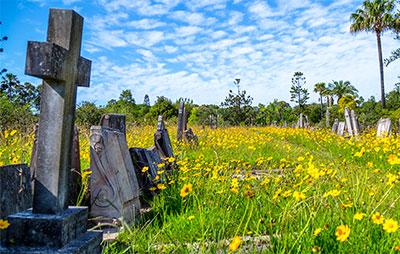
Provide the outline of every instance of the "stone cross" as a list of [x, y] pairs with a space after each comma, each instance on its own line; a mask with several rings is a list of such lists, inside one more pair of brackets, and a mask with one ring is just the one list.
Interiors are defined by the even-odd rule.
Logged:
[[78, 86], [89, 87], [91, 61], [80, 57], [83, 22], [83, 18], [72, 10], [50, 9], [49, 23], [47, 35], [47, 42], [35, 42], [29, 41], [27, 50], [25, 74], [38, 77], [43, 79], [40, 110], [37, 169], [34, 189], [33, 212], [41, 214], [56, 214], [66, 209], [68, 205], [68, 190], [71, 152], [72, 148], [73, 127], [75, 118], [76, 91]]
[[177, 132], [177, 139], [178, 141], [182, 140], [183, 131], [184, 123], [184, 103], [182, 100], [180, 103], [178, 115]]
[[356, 115], [354, 110], [351, 110], [350, 116], [351, 114], [351, 120], [353, 128], [354, 135], [357, 136], [360, 134], [360, 128], [358, 120], [358, 116]]
[[353, 136], [353, 129], [352, 122], [350, 116], [350, 110], [346, 107], [345, 106], [344, 113], [345, 117], [346, 129], [348, 133], [349, 137]]

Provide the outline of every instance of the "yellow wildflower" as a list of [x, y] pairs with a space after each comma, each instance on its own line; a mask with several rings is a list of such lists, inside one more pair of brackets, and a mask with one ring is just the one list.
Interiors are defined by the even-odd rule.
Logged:
[[163, 184], [157, 184], [157, 188], [161, 190], [166, 189], [166, 186]]
[[188, 220], [191, 220], [195, 218], [195, 216], [190, 216], [189, 215]]
[[6, 220], [4, 220], [0, 219], [0, 230], [2, 230], [8, 228], [10, 225], [8, 221]]
[[343, 242], [349, 237], [350, 233], [350, 227], [349, 229], [348, 225], [341, 225], [336, 228], [336, 233], [334, 234], [338, 237], [336, 239], [341, 242]]
[[381, 216], [379, 212], [377, 212], [373, 215], [372, 216], [373, 223], [377, 224], [380, 225], [378, 224], [383, 224], [384, 220], [384, 216], [382, 214]]
[[355, 214], [353, 218], [356, 220], [361, 220], [367, 215], [365, 213], [361, 213], [359, 212]]
[[293, 197], [298, 201], [303, 200], [301, 199], [305, 199], [305, 197], [306, 197], [304, 193], [296, 191], [293, 193]]
[[229, 247], [230, 250], [233, 251], [234, 251], [240, 246], [241, 242], [241, 238], [239, 236], [235, 236], [232, 241]]
[[318, 235], [322, 230], [322, 228], [318, 228], [314, 231], [313, 235], [315, 236], [319, 236]]
[[143, 173], [149, 170], [149, 167], [145, 166], [146, 167], [143, 167], [142, 171]]
[[180, 192], [180, 196], [184, 198], [185, 197], [191, 192], [192, 192], [192, 187], [194, 186], [190, 183], [188, 184], [184, 184], [184, 185], [181, 190]]
[[399, 227], [398, 222], [392, 219], [386, 219], [383, 225], [383, 230], [384, 230], [388, 233], [392, 233], [396, 231]]

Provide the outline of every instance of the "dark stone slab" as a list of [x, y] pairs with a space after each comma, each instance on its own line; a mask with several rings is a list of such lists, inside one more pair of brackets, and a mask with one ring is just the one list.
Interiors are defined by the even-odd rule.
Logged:
[[10, 248], [15, 242], [18, 246], [31, 247], [55, 248], [58, 249], [63, 247], [78, 237], [86, 232], [86, 228], [88, 216], [88, 211], [86, 207], [71, 207], [58, 214], [38, 214], [32, 213], [32, 210], [28, 210], [11, 215], [8, 218], [10, 225], [7, 229], [7, 234], [5, 246]]
[[161, 116], [159, 118], [157, 130], [154, 135], [154, 142], [159, 154], [160, 157], [163, 161], [165, 158], [169, 158], [174, 157], [174, 155], [168, 131], [165, 127]]
[[181, 100], [178, 113], [177, 130], [177, 140], [180, 141], [182, 140], [184, 128], [184, 102], [182, 101]]
[[125, 134], [126, 134], [126, 119], [125, 115], [117, 114], [112, 114], [108, 113], [103, 115], [100, 121], [100, 126], [116, 129]]
[[8, 165], [0, 167], [0, 219], [4, 219], [11, 214], [26, 210], [27, 209], [32, 207], [32, 193], [30, 175], [29, 169], [26, 164], [17, 164], [15, 165]]
[[198, 139], [196, 135], [194, 133], [190, 127], [188, 130], [184, 131], [183, 135], [185, 142], [189, 143], [196, 144], [198, 143]]

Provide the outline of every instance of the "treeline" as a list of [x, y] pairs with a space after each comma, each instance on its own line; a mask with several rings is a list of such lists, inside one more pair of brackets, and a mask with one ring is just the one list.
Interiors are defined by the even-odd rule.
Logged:
[[[289, 126], [297, 121], [300, 112], [307, 116], [311, 124], [320, 127], [326, 127], [326, 111], [329, 106], [329, 126], [331, 126], [335, 118], [343, 120], [344, 107], [354, 109], [358, 115], [360, 123], [365, 127], [374, 125], [382, 117], [391, 117], [393, 122], [397, 122], [400, 117], [400, 84], [397, 84], [393, 90], [386, 94], [386, 109], [381, 109], [381, 102], [372, 97], [367, 100], [357, 95], [358, 90], [347, 81], [334, 81], [326, 86], [324, 82], [315, 84], [314, 92], [320, 95], [320, 103], [306, 103], [309, 95], [308, 90], [300, 87], [305, 83], [305, 78], [299, 79], [300, 72], [296, 72], [293, 81], [293, 88], [289, 91], [292, 95], [292, 99], [297, 105], [293, 107], [287, 102], [276, 99], [267, 104], [252, 105], [253, 99], [245, 90], [241, 90], [237, 79], [234, 83], [237, 87], [237, 93], [230, 90], [224, 101], [219, 105], [197, 105], [189, 98], [181, 98], [175, 102], [163, 96], [157, 97], [154, 104], [150, 106], [150, 97], [146, 95], [142, 103], [137, 103], [130, 90], [123, 90], [118, 99], [113, 99], [103, 106], [99, 106], [92, 102], [83, 102], [77, 105], [76, 114], [76, 121], [78, 125], [88, 127], [98, 124], [101, 117], [104, 113], [110, 113], [125, 114], [128, 124], [144, 125], [149, 124], [155, 125], [158, 116], [162, 115], [164, 119], [173, 123], [176, 122], [180, 100], [185, 102], [189, 124], [203, 125], [218, 124], [218, 126], [264, 126], [276, 124]], [[15, 75], [9, 73], [2, 76], [0, 88], [0, 126], [2, 130], [16, 127], [20, 128], [30, 126], [38, 121], [38, 117], [40, 101], [40, 86], [36, 87], [27, 82], [21, 83]], [[300, 97], [296, 95], [296, 91], [301, 92]]]

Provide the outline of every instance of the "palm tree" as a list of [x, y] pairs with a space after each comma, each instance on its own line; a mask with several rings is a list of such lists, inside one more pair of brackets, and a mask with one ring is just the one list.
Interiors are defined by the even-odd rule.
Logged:
[[342, 82], [344, 81], [342, 80], [338, 81], [333, 81], [333, 83], [329, 83], [328, 86], [329, 86], [330, 94], [337, 97], [337, 101], [339, 102], [339, 101], [344, 95], [349, 94], [354, 95], [358, 95], [358, 90], [352, 85], [351, 85], [349, 81]]
[[394, 14], [392, 14], [395, 6], [394, 1], [382, 0], [375, 0], [373, 3], [368, 0], [363, 2], [362, 8], [357, 10], [356, 13], [351, 14], [351, 19], [352, 23], [350, 28], [350, 32], [355, 34], [362, 31], [371, 32], [375, 32], [377, 39], [380, 73], [381, 93], [382, 109], [386, 108], [385, 98], [384, 83], [383, 61], [382, 57], [381, 34], [385, 31], [389, 29], [395, 29], [399, 27], [400, 22], [398, 18], [396, 18]]
[[315, 84], [313, 92], [314, 91], [315, 93], [319, 93], [320, 97], [321, 111], [321, 120], [323, 117], [323, 99], [322, 97], [327, 88], [326, 89], [325, 83], [322, 82], [320, 83]]

